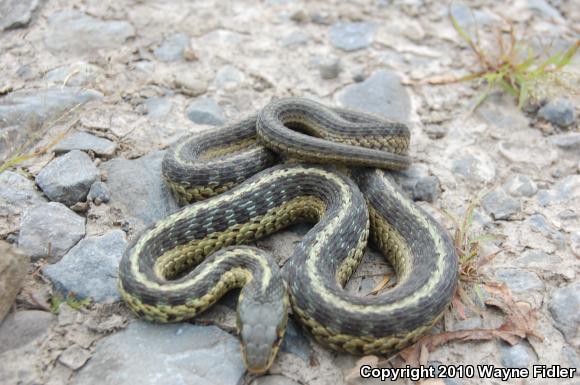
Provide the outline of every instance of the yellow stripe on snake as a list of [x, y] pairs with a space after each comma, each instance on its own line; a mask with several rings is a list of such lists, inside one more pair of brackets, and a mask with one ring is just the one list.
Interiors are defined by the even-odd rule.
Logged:
[[[409, 163], [407, 152], [410, 135], [407, 126], [369, 114], [342, 109], [332, 109], [305, 99], [289, 98], [271, 102], [257, 114], [238, 123], [183, 139], [167, 152], [163, 162], [163, 174], [168, 184], [183, 203], [198, 201], [159, 221], [140, 235], [126, 251], [120, 263], [119, 290], [131, 310], [140, 317], [155, 322], [176, 322], [191, 319], [212, 305], [229, 290], [242, 287], [238, 303], [238, 325], [244, 362], [249, 371], [259, 373], [268, 370], [276, 355], [285, 331], [289, 302], [297, 317], [319, 342], [333, 349], [358, 354], [386, 354], [402, 349], [415, 341], [436, 323], [451, 300], [457, 280], [457, 258], [450, 238], [437, 222], [405, 196], [383, 169], [405, 169]], [[397, 274], [397, 285], [379, 296], [359, 297], [344, 290], [344, 286], [361, 261], [368, 237], [392, 264]], [[276, 264], [266, 252], [250, 246], [234, 246], [249, 243], [300, 221], [315, 223], [295, 249], [282, 275]], [[278, 165], [278, 156], [291, 161]]]

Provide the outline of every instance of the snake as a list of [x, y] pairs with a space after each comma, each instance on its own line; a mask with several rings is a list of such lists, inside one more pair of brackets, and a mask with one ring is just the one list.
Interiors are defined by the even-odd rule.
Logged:
[[[236, 322], [244, 365], [251, 373], [264, 373], [272, 366], [283, 339], [290, 311], [318, 342], [334, 350], [360, 355], [394, 353], [414, 343], [438, 322], [452, 299], [458, 279], [458, 259], [450, 235], [435, 219], [406, 196], [388, 170], [404, 170], [411, 162], [409, 155], [410, 131], [407, 125], [375, 114], [342, 108], [333, 108], [306, 98], [282, 98], [270, 102], [257, 113], [217, 129], [190, 135], [178, 141], [165, 154], [162, 165], [162, 175], [169, 187], [184, 206], [146, 229], [129, 244], [120, 261], [118, 286], [121, 296], [135, 315], [151, 322], [178, 322], [190, 320], [210, 307], [230, 290], [239, 289]], [[395, 269], [397, 284], [378, 295], [358, 296], [343, 288], [361, 262], [368, 240], [380, 251]], [[250, 245], [257, 240], [300, 221], [312, 224], [281, 270], [269, 253]]]

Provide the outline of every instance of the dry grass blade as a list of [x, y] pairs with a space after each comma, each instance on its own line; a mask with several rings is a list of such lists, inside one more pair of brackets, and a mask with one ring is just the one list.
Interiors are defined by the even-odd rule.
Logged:
[[367, 296], [376, 295], [384, 289], [385, 289], [390, 281], [390, 277], [386, 275], [384, 275], [382, 279], [367, 295]]

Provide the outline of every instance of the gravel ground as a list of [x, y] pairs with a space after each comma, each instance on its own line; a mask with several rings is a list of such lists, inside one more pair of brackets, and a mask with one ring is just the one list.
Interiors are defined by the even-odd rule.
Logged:
[[[180, 137], [237, 120], [278, 97], [299, 96], [377, 113], [410, 124], [414, 165], [398, 177], [405, 191], [452, 232], [453, 224], [444, 213], [461, 218], [473, 198], [487, 193], [475, 211], [473, 232], [494, 236], [481, 242], [480, 256], [496, 255], [477, 269], [487, 284], [465, 285], [473, 303], [449, 311], [434, 332], [462, 332], [475, 339], [475, 329], [498, 328], [507, 318], [497, 307], [482, 304], [510, 291], [511, 309], [529, 309], [536, 320], [532, 328], [539, 337], [516, 338], [513, 346], [499, 339], [456, 341], [420, 351], [419, 362], [430, 366], [487, 364], [502, 368], [520, 368], [543, 364], [580, 369], [580, 137], [578, 120], [580, 76], [563, 77], [564, 82], [521, 110], [511, 96], [494, 91], [474, 113], [472, 107], [485, 88], [472, 81], [437, 85], [429, 80], [461, 76], [477, 69], [474, 55], [452, 27], [448, 12], [472, 35], [477, 29], [482, 45], [497, 50], [496, 29], [503, 19], [511, 20], [521, 40], [541, 52], [554, 52], [574, 44], [580, 33], [580, 8], [575, 1], [518, 0], [505, 4], [484, 0], [447, 5], [419, 0], [350, 2], [281, 0], [218, 1], [0, 0], [0, 162], [34, 151], [0, 173], [0, 310], [8, 313], [0, 327], [0, 384], [310, 384], [317, 385], [382, 383], [358, 377], [359, 357], [331, 352], [318, 345], [292, 319], [279, 356], [268, 374], [257, 379], [244, 371], [235, 333], [235, 296], [230, 294], [192, 324], [154, 325], [134, 319], [120, 303], [115, 284], [117, 264], [127, 244], [143, 228], [176, 209], [177, 204], [162, 181], [159, 169], [165, 148]], [[393, 270], [371, 249], [346, 289], [365, 296]], [[580, 384], [580, 377], [561, 379], [483, 379], [457, 375], [453, 378], [420, 381], [424, 384]], [[257, 243], [283, 262], [307, 227], [297, 226]], [[409, 357], [394, 357], [386, 366], [413, 363]], [[578, 54], [566, 69], [580, 72]], [[27, 257], [13, 251], [10, 244], [17, 245]], [[13, 304], [15, 287], [22, 287]], [[392, 384], [413, 383], [399, 379]]]

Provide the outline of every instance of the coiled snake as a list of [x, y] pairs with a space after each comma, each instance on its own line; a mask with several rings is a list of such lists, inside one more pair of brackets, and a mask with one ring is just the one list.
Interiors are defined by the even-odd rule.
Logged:
[[[169, 185], [182, 202], [202, 201], [186, 206], [147, 229], [126, 251], [120, 263], [119, 290], [132, 311], [140, 317], [156, 322], [175, 322], [190, 319], [209, 307], [232, 288], [242, 288], [238, 303], [238, 326], [245, 366], [252, 372], [264, 372], [271, 366], [283, 337], [290, 302], [295, 315], [318, 341], [332, 348], [357, 354], [390, 353], [411, 344], [437, 322], [452, 297], [457, 278], [457, 259], [451, 239], [435, 220], [406, 197], [382, 169], [403, 169], [408, 166], [409, 130], [405, 125], [364, 113], [341, 109], [331, 109], [307, 99], [288, 98], [271, 102], [257, 114], [235, 124], [183, 139], [167, 152], [163, 162], [163, 173]], [[368, 236], [394, 267], [397, 275], [397, 285], [379, 296], [358, 297], [342, 289], [361, 260]], [[299, 221], [307, 221], [315, 224], [296, 247], [283, 275], [267, 253], [251, 246], [232, 246], [253, 241]], [[292, 160], [279, 165], [274, 152]], [[349, 166], [351, 170], [327, 164]]]

